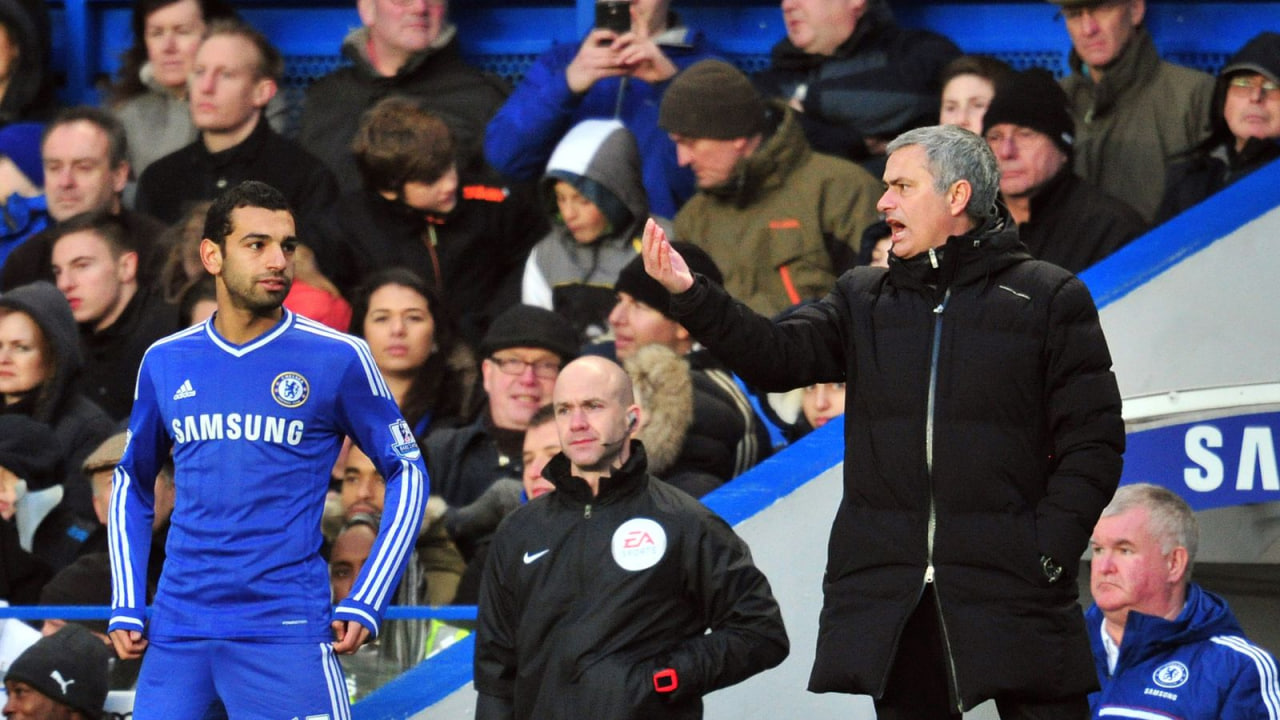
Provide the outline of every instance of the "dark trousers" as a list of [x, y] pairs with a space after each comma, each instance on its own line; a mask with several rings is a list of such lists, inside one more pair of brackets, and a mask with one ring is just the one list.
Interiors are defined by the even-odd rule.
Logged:
[[[890, 672], [884, 697], [874, 701], [878, 720], [958, 720], [963, 716], [951, 699], [947, 680], [948, 672], [937, 605], [931, 584], [906, 623]], [[1088, 720], [1090, 714], [1086, 695], [1051, 700], [999, 697], [995, 699], [1000, 720]]]

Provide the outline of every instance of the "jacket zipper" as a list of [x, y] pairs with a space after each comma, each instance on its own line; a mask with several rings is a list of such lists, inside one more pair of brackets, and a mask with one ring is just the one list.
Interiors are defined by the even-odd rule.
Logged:
[[[943, 315], [951, 295], [951, 290], [948, 286], [942, 300], [933, 310], [935, 316], [932, 340], [926, 423], [926, 465], [929, 481], [929, 510], [927, 530], [927, 563], [923, 582], [926, 586], [934, 582], [935, 572], [933, 561], [937, 523], [937, 509], [935, 489], [933, 483], [933, 459], [936, 405], [936, 393]], [[964, 710], [960, 695], [957, 674], [949, 636], [943, 615], [940, 595], [935, 588], [934, 595], [946, 662], [951, 684], [956, 690], [956, 701], [959, 712]], [[936, 263], [930, 250], [932, 260]]]

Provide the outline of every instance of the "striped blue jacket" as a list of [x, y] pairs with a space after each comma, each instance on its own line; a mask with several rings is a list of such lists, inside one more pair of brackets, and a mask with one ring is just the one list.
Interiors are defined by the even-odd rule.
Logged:
[[1102, 634], [1103, 614], [1095, 604], [1085, 613], [1102, 690], [1089, 696], [1093, 718], [1134, 718], [1144, 720], [1248, 720], [1280, 718], [1280, 687], [1275, 660], [1268, 652], [1248, 641], [1224, 599], [1191, 583], [1186, 604], [1180, 615], [1172, 621], [1131, 611], [1128, 616], [1114, 672], [1109, 672]]

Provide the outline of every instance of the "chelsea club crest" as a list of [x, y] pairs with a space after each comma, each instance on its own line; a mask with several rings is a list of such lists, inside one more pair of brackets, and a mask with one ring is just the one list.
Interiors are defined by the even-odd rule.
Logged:
[[1171, 661], [1162, 665], [1154, 671], [1152, 678], [1155, 683], [1161, 687], [1169, 689], [1177, 688], [1186, 683], [1189, 677], [1189, 668], [1181, 662]]
[[301, 374], [294, 372], [286, 372], [280, 374], [273, 380], [271, 390], [273, 399], [282, 406], [288, 408], [297, 408], [306, 402], [309, 396], [309, 383]]

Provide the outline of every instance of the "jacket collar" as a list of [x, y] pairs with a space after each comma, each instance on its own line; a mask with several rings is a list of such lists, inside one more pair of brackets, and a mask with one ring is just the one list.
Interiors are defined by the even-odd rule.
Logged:
[[[414, 54], [397, 70], [396, 74], [389, 79], [412, 75], [430, 58], [447, 50], [456, 51], [456, 26], [452, 23], [446, 23], [435, 40], [424, 50]], [[352, 30], [344, 39], [342, 46], [342, 54], [352, 61], [362, 73], [374, 78], [385, 78], [373, 66], [368, 55], [369, 28], [365, 26]]]
[[887, 4], [880, 0], [869, 0], [866, 12], [858, 21], [853, 31], [847, 39], [837, 47], [831, 56], [807, 53], [797, 47], [789, 38], [785, 38], [776, 44], [772, 51], [771, 63], [774, 68], [789, 71], [806, 71], [816, 68], [833, 59], [842, 59], [851, 57], [861, 52], [870, 41], [868, 39], [879, 35], [881, 29], [894, 24], [893, 15]]
[[556, 496], [559, 500], [575, 505], [604, 505], [640, 491], [648, 485], [647, 458], [642, 442], [632, 439], [630, 446], [630, 454], [628, 460], [610, 475], [600, 479], [597, 494], [593, 496], [590, 487], [584, 479], [572, 474], [570, 462], [563, 453], [558, 454], [549, 461], [543, 470], [543, 476], [556, 486]]
[[1092, 90], [1093, 100], [1090, 115], [1105, 114], [1116, 104], [1121, 96], [1132, 88], [1145, 86], [1158, 71], [1161, 60], [1159, 54], [1149, 33], [1144, 26], [1139, 26], [1119, 56], [1109, 65], [1104, 68], [1104, 76], [1100, 83], [1094, 83], [1083, 61], [1073, 48], [1068, 61], [1074, 72], [1080, 75]]
[[771, 117], [776, 123], [774, 130], [767, 131], [759, 147], [750, 155], [740, 161], [729, 180], [717, 187], [704, 190], [708, 194], [741, 207], [749, 206], [763, 193], [783, 185], [793, 170], [804, 162], [813, 152], [804, 134], [797, 114], [780, 101], [771, 99], [768, 104]]
[[933, 287], [941, 290], [975, 283], [1012, 264], [1032, 258], [1019, 239], [1017, 227], [1003, 202], [997, 200], [995, 213], [975, 229], [962, 235], [951, 236], [941, 248], [935, 249], [934, 256], [938, 258], [938, 266], [934, 268], [927, 251], [904, 261], [891, 254], [889, 262], [889, 279], [897, 286], [922, 290]]

